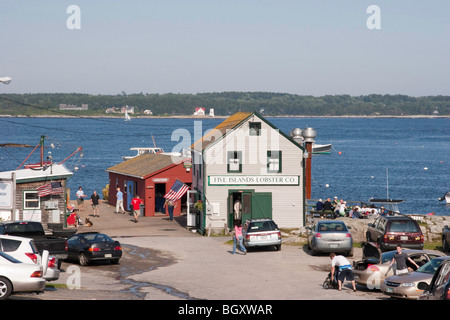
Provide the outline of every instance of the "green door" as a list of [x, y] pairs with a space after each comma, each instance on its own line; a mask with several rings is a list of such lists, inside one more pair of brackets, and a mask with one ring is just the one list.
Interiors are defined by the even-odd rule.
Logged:
[[272, 218], [272, 193], [270, 192], [258, 192], [253, 194], [252, 199], [252, 210], [251, 217], [252, 219], [267, 218]]

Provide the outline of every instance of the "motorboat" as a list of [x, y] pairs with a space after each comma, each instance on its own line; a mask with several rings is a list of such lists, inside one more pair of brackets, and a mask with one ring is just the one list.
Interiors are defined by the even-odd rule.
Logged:
[[398, 205], [405, 200], [393, 199], [379, 199], [373, 198], [368, 201], [377, 207], [382, 207], [388, 211], [391, 211], [395, 213], [400, 213], [400, 211]]
[[319, 144], [313, 143], [312, 146], [312, 154], [328, 154], [331, 152], [332, 144]]
[[124, 161], [127, 160], [134, 158], [143, 154], [150, 153], [155, 154], [164, 153], [164, 151], [162, 148], [156, 147], [133, 147], [135, 148], [130, 148], [131, 151], [136, 151], [136, 154], [132, 156], [123, 156], [122, 158]]
[[442, 201], [444, 201], [445, 199], [446, 203], [446, 204], [450, 204], [450, 191], [447, 191], [445, 195], [437, 200]]

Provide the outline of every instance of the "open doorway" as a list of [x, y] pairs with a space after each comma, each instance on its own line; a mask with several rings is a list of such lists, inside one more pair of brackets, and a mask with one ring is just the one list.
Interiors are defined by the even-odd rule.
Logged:
[[155, 212], [165, 213], [164, 202], [165, 204], [164, 196], [166, 193], [166, 184], [164, 183], [155, 183]]

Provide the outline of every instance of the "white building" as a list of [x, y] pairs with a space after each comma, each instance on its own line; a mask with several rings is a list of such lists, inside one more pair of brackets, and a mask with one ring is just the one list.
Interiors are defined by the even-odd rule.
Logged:
[[[200, 231], [222, 231], [226, 228], [232, 228], [236, 219], [241, 218], [242, 222], [248, 219], [254, 218], [271, 217], [280, 227], [293, 228], [304, 226], [305, 222], [304, 154], [305, 149], [257, 113], [250, 113], [238, 112], [224, 121], [192, 145], [193, 174], [192, 188], [197, 191], [197, 199], [203, 200], [203, 209], [200, 213]], [[242, 212], [236, 214], [233, 209], [236, 200], [241, 201]]]

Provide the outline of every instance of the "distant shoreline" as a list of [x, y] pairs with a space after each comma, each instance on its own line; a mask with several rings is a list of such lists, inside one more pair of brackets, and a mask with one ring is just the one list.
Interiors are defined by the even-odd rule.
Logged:
[[[263, 115], [264, 117], [271, 118], [369, 118], [437, 118], [450, 118], [450, 115], [351, 115], [333, 116], [329, 115], [325, 116], [311, 115]], [[116, 116], [98, 115], [86, 116], [80, 115], [76, 116], [66, 115], [0, 115], [0, 118], [69, 118], [97, 118], [120, 119], [124, 116]], [[215, 119], [213, 118], [221, 119], [228, 118], [228, 116], [216, 116], [212, 117], [206, 116], [181, 115], [169, 116], [147, 116], [143, 115], [135, 116], [131, 115], [132, 119], [192, 119], [200, 120], [207, 119]]]

